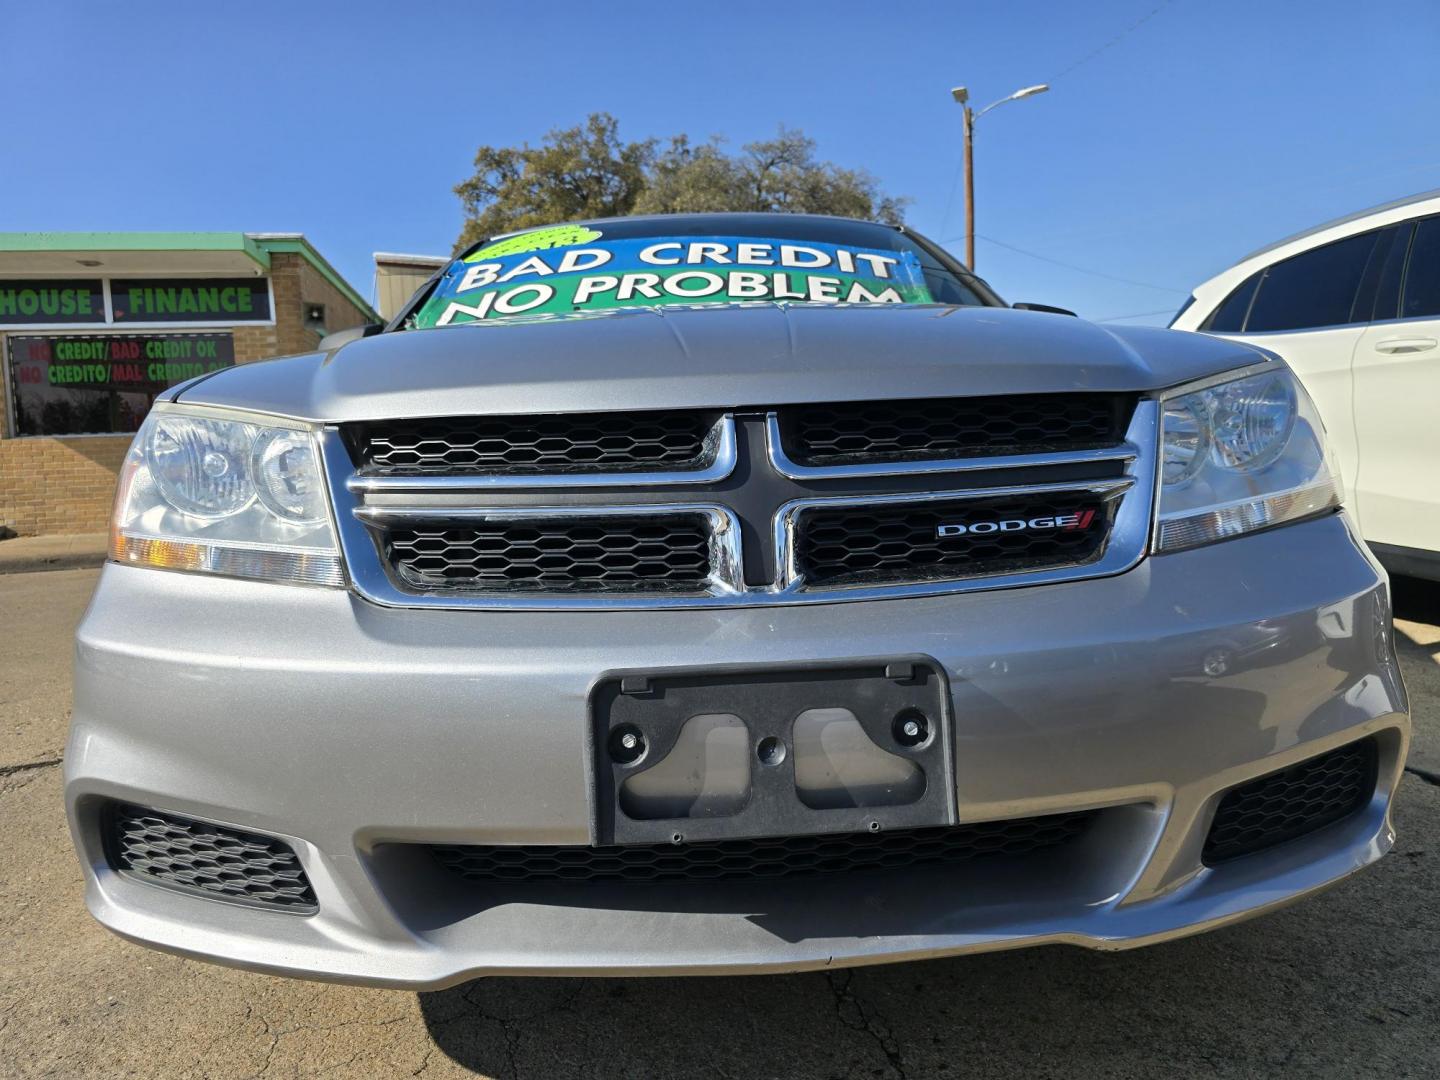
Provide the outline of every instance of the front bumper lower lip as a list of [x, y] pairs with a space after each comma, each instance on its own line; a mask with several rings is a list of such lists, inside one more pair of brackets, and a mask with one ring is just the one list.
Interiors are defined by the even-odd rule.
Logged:
[[[173, 952], [273, 973], [422, 990], [496, 974], [655, 975], [795, 971], [1060, 943], [1115, 950], [1172, 939], [1257, 915], [1322, 890], [1381, 857], [1393, 842], [1388, 806], [1408, 744], [1407, 706], [1388, 638], [1388, 585], [1341, 515], [1147, 561], [1119, 577], [1005, 592], [802, 608], [646, 613], [433, 612], [381, 610], [343, 594], [108, 566], [78, 636], [75, 713], [66, 761], [67, 804], [94, 916], [124, 937]], [[424, 844], [592, 844], [586, 705], [604, 672], [932, 655], [945, 669], [952, 693], [959, 816], [971, 822], [1099, 808], [1106, 829], [1065, 860], [1011, 873], [978, 861], [959, 869], [812, 880], [486, 891], [418, 860]], [[294, 847], [314, 887], [320, 911], [310, 917], [241, 907], [158, 888], [110, 870], [99, 834], [99, 806], [113, 798], [282, 838]], [[1213, 807], [1227, 788], [1369, 735], [1380, 744], [1380, 777], [1373, 801], [1349, 819], [1270, 851], [1207, 870], [1199, 855]], [[1217, 647], [1234, 659], [1220, 675], [1204, 669]]]
[[[656, 938], [654, 912], [609, 910], [593, 915], [521, 904], [488, 929], [487, 937], [521, 943], [516, 947], [468, 950], [455, 939], [465, 936], [463, 926], [427, 941], [387, 942], [335, 932], [313, 920], [222, 905], [167, 892], [107, 873], [92, 881], [86, 897], [92, 914], [111, 930], [136, 943], [180, 955], [272, 974], [412, 990], [437, 990], [482, 976], [657, 976], [759, 974], [797, 972], [984, 953], [1047, 944], [1062, 944], [1104, 951], [1121, 951], [1175, 940], [1261, 916], [1331, 888], [1389, 852], [1395, 836], [1385, 819], [1384, 799], [1344, 825], [1345, 842], [1337, 847], [1335, 835], [1319, 837], [1330, 848], [1318, 856], [1302, 842], [1291, 848], [1295, 864], [1279, 871], [1264, 859], [1201, 874], [1162, 900], [1129, 907], [1114, 901], [1060, 917], [995, 925], [984, 920], [938, 932], [837, 939], [819, 937], [785, 941], [774, 933], [762, 909], [737, 920], [728, 914], [666, 913], [664, 932]], [[552, 929], [563, 944], [546, 950], [541, 943]], [[197, 924], [197, 904], [206, 909], [206, 924]], [[650, 947], [635, 947], [648, 936]]]

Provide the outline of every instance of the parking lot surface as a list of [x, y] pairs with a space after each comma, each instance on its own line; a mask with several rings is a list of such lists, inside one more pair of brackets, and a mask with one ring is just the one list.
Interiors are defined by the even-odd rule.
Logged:
[[1185, 941], [1127, 953], [1102, 954], [1060, 947], [822, 974], [686, 980], [485, 980], [437, 993], [417, 994], [283, 980], [188, 961], [128, 944], [102, 930], [87, 914], [63, 816], [59, 766], [69, 708], [70, 635], [97, 576], [91, 569], [0, 576], [0, 1075], [23, 1077], [544, 1077], [887, 1078], [1243, 1076], [1426, 1077], [1440, 1075], [1440, 653], [1440, 588], [1397, 579], [1398, 641], [1418, 731], [1397, 806], [1398, 845], [1379, 866], [1318, 897], [1265, 918]]

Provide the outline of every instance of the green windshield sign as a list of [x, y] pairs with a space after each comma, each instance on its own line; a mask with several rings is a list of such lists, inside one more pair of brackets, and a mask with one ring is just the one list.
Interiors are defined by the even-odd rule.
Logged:
[[558, 314], [619, 307], [756, 302], [851, 303], [931, 303], [918, 257], [912, 252], [752, 237], [653, 237], [605, 240], [599, 229], [569, 226], [527, 233], [491, 245], [453, 263], [416, 316], [416, 326], [429, 327], [526, 315]]

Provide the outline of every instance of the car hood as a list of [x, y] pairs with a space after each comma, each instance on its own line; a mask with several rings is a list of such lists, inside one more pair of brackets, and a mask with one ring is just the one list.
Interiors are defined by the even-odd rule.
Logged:
[[761, 305], [634, 309], [535, 319], [515, 319], [373, 336], [331, 351], [232, 367], [180, 389], [179, 400], [331, 422], [401, 417], [749, 406], [808, 402], [1075, 391], [1145, 391], [1163, 388], [1265, 359], [1251, 346], [1211, 337], [1145, 328], [1108, 329], [1068, 316], [993, 308], [928, 305]]

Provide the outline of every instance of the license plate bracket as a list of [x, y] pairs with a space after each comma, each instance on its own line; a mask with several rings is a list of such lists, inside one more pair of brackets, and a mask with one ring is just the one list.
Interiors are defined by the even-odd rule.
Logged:
[[[861, 832], [955, 824], [951, 698], [943, 667], [930, 657], [909, 657], [793, 666], [762, 666], [610, 672], [597, 682], [591, 696], [594, 842], [603, 845], [702, 841]], [[662, 762], [675, 747], [683, 726], [692, 716], [726, 714], [741, 719], [748, 744], [749, 792], [741, 807], [723, 813], [682, 816], [633, 816], [622, 807], [621, 793], [626, 780]], [[848, 710], [874, 746], [920, 769], [924, 789], [908, 801], [884, 805], [815, 805], [814, 793], [797, 791], [796, 718], [811, 710]], [[767, 763], [759, 751], [765, 740], [779, 740], [785, 751], [779, 762]], [[634, 761], [619, 740], [636, 735], [644, 752]], [[805, 741], [807, 753], [819, 745], [813, 738]], [[921, 729], [922, 738], [915, 740], [912, 723]], [[800, 765], [807, 775], [814, 775], [814, 766]]]

